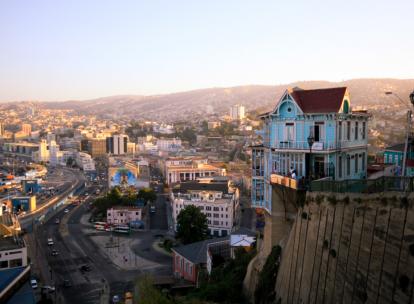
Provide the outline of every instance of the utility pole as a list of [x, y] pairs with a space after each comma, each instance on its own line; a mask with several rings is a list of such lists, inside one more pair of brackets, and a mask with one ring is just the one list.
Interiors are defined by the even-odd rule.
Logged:
[[402, 104], [408, 108], [407, 115], [407, 120], [406, 133], [404, 146], [404, 150], [402, 167], [402, 171], [401, 176], [404, 177], [406, 176], [406, 166], [408, 150], [409, 141], [411, 137], [412, 121], [412, 114], [411, 105], [413, 105], [414, 105], [414, 90], [409, 96], [409, 97], [411, 104], [407, 104], [399, 95], [391, 91], [388, 91], [384, 93], [387, 95], [392, 95], [396, 97]]
[[405, 141], [403, 158], [402, 171], [402, 176], [405, 177], [406, 175], [406, 166], [408, 150], [408, 143], [410, 138], [412, 121], [412, 112], [413, 111], [409, 110], [407, 112], [407, 125], [406, 136]]

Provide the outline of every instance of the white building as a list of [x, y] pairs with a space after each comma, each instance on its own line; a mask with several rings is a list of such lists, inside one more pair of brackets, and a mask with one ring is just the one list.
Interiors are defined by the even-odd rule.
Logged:
[[153, 128], [154, 132], [162, 134], [171, 134], [175, 133], [175, 130], [173, 125], [163, 124], [159, 125], [155, 125]]
[[237, 104], [230, 107], [230, 116], [232, 119], [233, 120], [241, 120], [245, 118], [245, 108], [243, 105]]
[[162, 138], [157, 140], [157, 147], [159, 151], [166, 151], [170, 152], [179, 151], [182, 147], [182, 142], [180, 138], [165, 138], [167, 139]]
[[193, 157], [173, 157], [165, 160], [163, 171], [166, 181], [168, 185], [185, 181], [191, 181], [200, 178], [216, 176], [226, 176], [226, 170], [209, 164], [207, 158]]
[[49, 163], [52, 165], [58, 165], [60, 162], [62, 157], [62, 153], [60, 150], [59, 144], [58, 146], [56, 143], [56, 141], [52, 140], [49, 145]]
[[89, 154], [82, 152], [77, 152], [76, 155], [76, 159], [75, 159], [77, 166], [79, 166], [82, 170], [86, 172], [95, 171], [95, 163], [93, 159]]
[[199, 208], [202, 213], [206, 215], [208, 222], [208, 228], [211, 235], [218, 236], [225, 236], [230, 234], [234, 225], [236, 225], [238, 220], [239, 196], [239, 190], [230, 186], [228, 180], [203, 179], [205, 180], [194, 181], [181, 183], [179, 188], [174, 188], [171, 194], [171, 201], [173, 213], [174, 228], [177, 229], [177, 218], [181, 210], [189, 205], [193, 205]]
[[109, 209], [107, 209], [107, 223], [116, 225], [121, 224], [127, 224], [133, 221], [142, 220], [142, 209], [138, 207], [137, 207], [116, 206]]
[[48, 144], [46, 140], [41, 140], [40, 144], [39, 142], [39, 147], [38, 151], [34, 152], [33, 155], [33, 160], [37, 162], [48, 162], [49, 160], [50, 155], [49, 153]]

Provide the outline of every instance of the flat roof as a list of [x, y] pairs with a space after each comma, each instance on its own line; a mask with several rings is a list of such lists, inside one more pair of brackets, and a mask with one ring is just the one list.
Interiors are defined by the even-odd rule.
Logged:
[[25, 247], [25, 245], [23, 241], [20, 237], [1, 237], [0, 240], [0, 251], [12, 250], [16, 249], [20, 249]]

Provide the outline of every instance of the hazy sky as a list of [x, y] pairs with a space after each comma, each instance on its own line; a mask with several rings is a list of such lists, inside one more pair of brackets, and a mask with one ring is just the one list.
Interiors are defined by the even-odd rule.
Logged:
[[0, 101], [85, 99], [118, 94], [154, 94], [218, 86], [232, 86], [248, 84], [277, 84], [300, 80], [329, 80], [338, 81], [346, 79], [372, 77], [414, 78], [414, 0], [280, 1], [262, 1], [194, 0], [190, 1], [122, 0], [115, 1], [91, 0], [44, 1], [38, 0], [5, 0], [0, 2]]

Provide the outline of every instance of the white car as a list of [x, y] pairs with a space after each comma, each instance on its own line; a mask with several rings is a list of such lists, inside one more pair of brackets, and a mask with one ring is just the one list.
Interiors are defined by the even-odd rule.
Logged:
[[120, 297], [118, 295], [114, 295], [112, 299], [112, 302], [115, 303], [119, 303], [120, 301]]
[[33, 289], [37, 289], [38, 286], [37, 281], [36, 279], [31, 279], [30, 282], [31, 286]]
[[64, 213], [68, 213], [69, 211], [69, 209], [65, 209], [64, 212]]
[[47, 241], [48, 246], [53, 246], [54, 244], [54, 242], [52, 238], [48, 238]]

